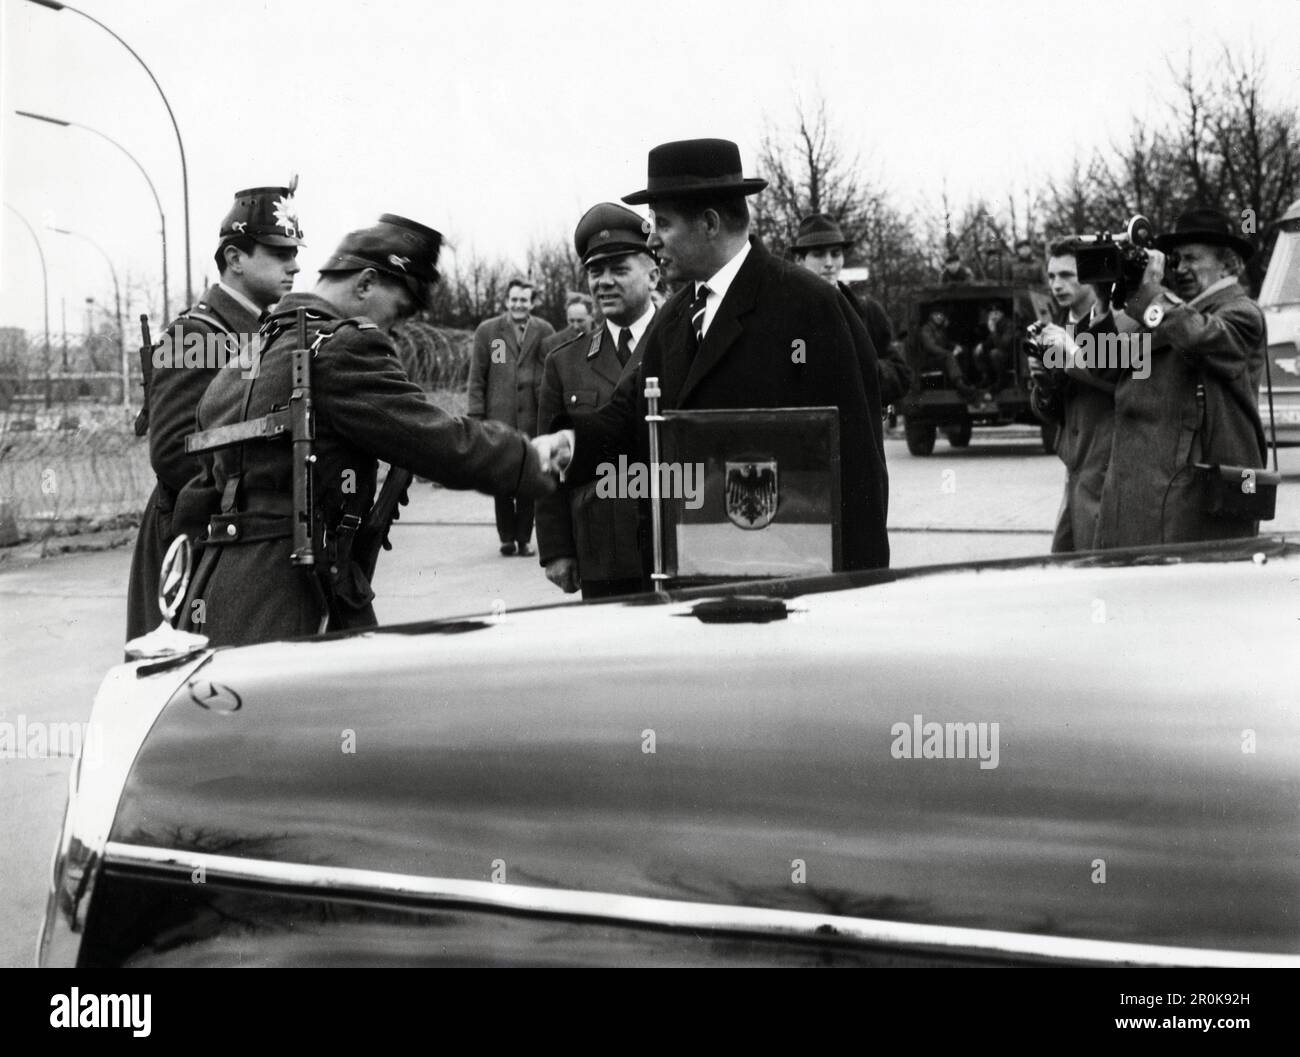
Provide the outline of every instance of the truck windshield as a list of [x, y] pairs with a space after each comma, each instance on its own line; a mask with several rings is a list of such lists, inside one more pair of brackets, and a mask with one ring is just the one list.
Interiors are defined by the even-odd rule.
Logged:
[[1279, 233], [1268, 269], [1260, 291], [1259, 303], [1261, 307], [1268, 308], [1300, 304], [1300, 223], [1290, 224]]

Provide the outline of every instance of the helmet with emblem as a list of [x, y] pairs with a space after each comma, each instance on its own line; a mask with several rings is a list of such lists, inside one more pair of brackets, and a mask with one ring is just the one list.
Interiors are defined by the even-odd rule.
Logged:
[[300, 246], [304, 244], [292, 187], [259, 187], [242, 190], [236, 193], [233, 206], [222, 221], [219, 234], [221, 245], [238, 238], [247, 238], [264, 245], [281, 247]]

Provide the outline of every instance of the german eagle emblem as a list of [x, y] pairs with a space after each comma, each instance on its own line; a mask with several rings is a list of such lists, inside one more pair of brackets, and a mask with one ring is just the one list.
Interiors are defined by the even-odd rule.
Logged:
[[727, 517], [732, 523], [745, 530], [762, 529], [769, 524], [777, 511], [779, 501], [777, 461], [760, 462], [726, 462], [725, 495]]

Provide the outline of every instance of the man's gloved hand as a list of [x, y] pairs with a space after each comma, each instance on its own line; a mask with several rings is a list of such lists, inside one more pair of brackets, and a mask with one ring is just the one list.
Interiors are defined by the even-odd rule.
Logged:
[[545, 567], [545, 574], [548, 580], [560, 588], [567, 594], [576, 593], [580, 588], [581, 582], [576, 559], [569, 557], [561, 557], [550, 560]]

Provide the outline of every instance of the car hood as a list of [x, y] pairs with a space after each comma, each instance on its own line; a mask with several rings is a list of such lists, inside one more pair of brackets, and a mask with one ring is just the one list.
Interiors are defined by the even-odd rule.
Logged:
[[1267, 560], [1144, 565], [1026, 563], [893, 577], [834, 591], [844, 580], [782, 585], [784, 619], [753, 623], [739, 602], [723, 624], [701, 620], [698, 599], [558, 607], [216, 652], [171, 699], [135, 760], [110, 837], [122, 843], [275, 861], [610, 893], [1114, 940], [1274, 952], [1300, 952], [1300, 739], [1294, 645], [1300, 617], [1300, 559], [1274, 545]]

